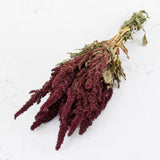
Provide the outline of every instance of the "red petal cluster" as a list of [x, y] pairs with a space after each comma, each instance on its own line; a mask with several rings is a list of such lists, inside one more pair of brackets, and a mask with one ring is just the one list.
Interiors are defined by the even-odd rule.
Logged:
[[35, 121], [31, 127], [31, 130], [33, 130], [42, 124], [52, 120], [58, 113], [60, 122], [60, 126], [56, 148], [57, 151], [63, 142], [66, 133], [68, 130], [68, 136], [72, 135], [76, 129], [76, 128], [80, 126], [79, 133], [82, 135], [92, 123], [94, 119], [96, 119], [104, 108], [111, 97], [113, 92], [112, 88], [107, 89], [106, 85], [103, 81], [103, 72], [108, 60], [109, 53], [105, 50], [99, 49], [103, 52], [100, 52], [96, 49], [92, 51], [90, 50], [86, 53], [75, 58], [70, 61], [63, 64], [53, 69], [50, 80], [44, 84], [41, 90], [35, 90], [31, 91], [32, 95], [29, 101], [15, 114], [15, 118], [24, 112], [35, 103], [39, 104], [41, 100], [48, 92], [50, 95], [46, 102], [41, 106], [40, 110], [35, 117]]

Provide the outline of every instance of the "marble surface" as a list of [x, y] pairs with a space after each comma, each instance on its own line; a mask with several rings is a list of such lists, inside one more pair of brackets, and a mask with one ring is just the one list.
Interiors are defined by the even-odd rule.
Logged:
[[[59, 160], [86, 160], [90, 159], [111, 160], [160, 160], [159, 150], [160, 146], [160, 43], [160, 0], [137, 0], [131, 1], [123, 0], [119, 1], [114, 0], [110, 1], [102, 0], [83, 0], [79, 1], [71, 0], [7, 0], [0, 0], [0, 160], [45, 160], [50, 160], [54, 159]], [[31, 89], [38, 89], [50, 76], [50, 70], [59, 62], [68, 57], [66, 53], [76, 48], [81, 48], [85, 44], [89, 43], [95, 40], [102, 40], [109, 39], [116, 34], [122, 23], [135, 11], [145, 9], [149, 14], [150, 18], [145, 25], [148, 40], [149, 44], [145, 47], [141, 46], [141, 42], [142, 32], [138, 32], [135, 36], [135, 40], [127, 42], [126, 47], [128, 48], [130, 58], [128, 61], [121, 51], [121, 58], [127, 77], [127, 81], [122, 81], [120, 89], [114, 88], [114, 93], [112, 98], [107, 107], [103, 112], [83, 136], [79, 136], [77, 130], [72, 137], [66, 137], [61, 149], [58, 153], [54, 148], [57, 140], [57, 135], [59, 127], [58, 117], [34, 131], [30, 131], [30, 126], [34, 120], [34, 116], [38, 111], [41, 105], [35, 105], [22, 115], [15, 121], [13, 118], [14, 114], [30, 97], [28, 93]], [[41, 102], [43, 103], [46, 98]]]

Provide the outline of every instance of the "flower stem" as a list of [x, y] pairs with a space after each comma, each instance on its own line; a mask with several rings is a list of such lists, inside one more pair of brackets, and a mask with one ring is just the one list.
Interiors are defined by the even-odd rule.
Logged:
[[142, 10], [141, 11], [134, 13], [131, 18], [127, 21], [124, 22], [124, 23], [119, 30], [119, 33], [115, 36], [109, 40], [109, 42], [113, 49], [114, 54], [115, 53], [117, 52], [119, 48], [121, 48], [127, 56], [127, 58], [129, 58], [128, 54], [128, 50], [125, 48], [124, 43], [125, 42], [129, 39], [133, 39], [132, 35], [134, 31], [136, 31], [143, 30], [144, 34], [143, 39], [143, 45], [146, 45], [147, 43], [146, 35], [145, 31], [143, 27], [143, 23], [147, 20], [148, 16], [148, 13], [146, 11]]

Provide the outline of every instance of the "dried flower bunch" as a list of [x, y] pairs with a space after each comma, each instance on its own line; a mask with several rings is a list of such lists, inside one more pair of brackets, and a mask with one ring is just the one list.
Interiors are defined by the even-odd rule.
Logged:
[[126, 21], [121, 27], [118, 34], [112, 38], [112, 39], [100, 42], [96, 41], [88, 45], [86, 45], [77, 53], [70, 53], [70, 59], [63, 62], [59, 64], [52, 71], [50, 80], [43, 85], [42, 89], [36, 90], [31, 90], [32, 95], [28, 102], [15, 114], [15, 119], [21, 114], [27, 110], [35, 103], [39, 104], [41, 101], [41, 99], [49, 93], [49, 97], [45, 103], [41, 106], [40, 110], [35, 117], [35, 122], [31, 125], [31, 130], [33, 130], [42, 124], [47, 122], [53, 119], [57, 115], [59, 115], [60, 125], [56, 150], [58, 150], [63, 142], [66, 133], [68, 130], [68, 136], [71, 136], [73, 134], [77, 127], [79, 127], [79, 134], [82, 135], [86, 131], [88, 127], [92, 125], [93, 120], [99, 116], [101, 112], [106, 106], [112, 95], [115, 82], [117, 82], [119, 88], [120, 83], [122, 76], [125, 80], [125, 75], [123, 71], [119, 57], [119, 48], [121, 48], [128, 57], [128, 52], [123, 43], [129, 39], [132, 39], [132, 34], [134, 31], [138, 31], [142, 29], [144, 31], [143, 44], [144, 45], [148, 44], [147, 43], [144, 27], [143, 29], [143, 23], [148, 19], [148, 15], [144, 10], [134, 13], [130, 20]]

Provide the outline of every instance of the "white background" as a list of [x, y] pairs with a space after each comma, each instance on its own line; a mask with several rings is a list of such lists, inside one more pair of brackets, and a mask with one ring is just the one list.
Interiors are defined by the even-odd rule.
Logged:
[[[132, 1], [126, 0], [53, 0], [0, 0], [0, 160], [54, 160], [90, 160], [88, 159], [97, 160], [97, 159], [104, 160], [160, 160], [160, 155], [160, 83], [160, 4], [160, 0], [136, 0]], [[82, 48], [84, 44], [99, 40], [109, 39], [117, 33], [119, 28], [123, 22], [131, 16], [133, 12], [141, 9], [145, 9], [149, 14], [150, 18], [144, 26], [147, 32], [148, 44], [146, 47], [141, 46], [141, 42], [142, 32], [138, 32], [135, 36], [135, 40], [127, 42], [126, 47], [128, 48], [130, 58], [128, 61], [121, 51], [121, 58], [127, 77], [127, 81], [122, 81], [120, 89], [114, 88], [114, 94], [107, 107], [103, 112], [83, 136], [78, 135], [77, 130], [72, 137], [66, 137], [63, 145], [60, 151], [55, 151], [55, 148], [59, 126], [58, 117], [34, 131], [30, 131], [30, 126], [34, 120], [34, 116], [38, 111], [41, 105], [35, 105], [22, 115], [15, 121], [13, 118], [15, 112], [27, 101], [30, 96], [27, 91], [40, 88], [50, 77], [50, 71], [56, 64], [64, 59], [70, 57], [66, 53], [77, 48]]]

